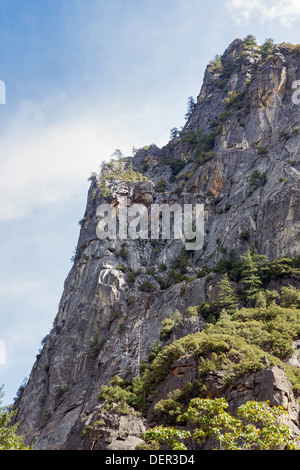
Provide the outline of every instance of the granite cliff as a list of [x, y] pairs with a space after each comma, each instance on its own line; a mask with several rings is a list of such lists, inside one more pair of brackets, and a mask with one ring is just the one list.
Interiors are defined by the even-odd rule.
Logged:
[[[295, 83], [300, 76], [299, 48], [288, 44], [265, 44], [263, 48], [247, 38], [234, 40], [220, 57], [216, 57], [207, 67], [199, 97], [190, 101], [185, 125], [181, 130], [173, 129], [171, 141], [161, 149], [154, 145], [137, 150], [132, 158], [117, 155], [115, 161], [104, 163], [100, 174], [93, 174], [72, 267], [66, 279], [57, 315], [33, 367], [23, 395], [15, 404], [20, 432], [34, 449], [133, 449], [142, 442], [143, 433], [151, 423], [164, 422], [162, 416], [152, 414], [156, 404], [175, 390], [189, 390], [189, 397], [205, 392], [208, 397], [227, 396], [233, 410], [238, 404], [248, 399], [263, 400], [282, 405], [289, 412], [289, 423], [295, 436], [299, 435], [299, 407], [297, 401], [297, 387], [288, 380], [285, 367], [289, 360], [295, 377], [299, 368], [297, 350], [284, 357], [267, 350], [265, 363], [260, 362], [261, 366], [225, 380], [224, 367], [219, 366], [203, 374], [200, 346], [186, 347], [185, 338], [199, 337], [207, 325], [208, 317], [203, 309], [196, 312], [189, 308], [213, 302], [216, 297], [217, 282], [224, 271], [222, 267], [243, 255], [248, 250], [265, 256], [269, 264], [283, 258], [295, 260], [300, 252], [300, 110]], [[185, 251], [185, 239], [98, 239], [96, 229], [99, 219], [98, 206], [106, 202], [118, 209], [123, 200], [129, 209], [134, 203], [149, 207], [153, 204], [204, 204], [204, 241], [201, 249]], [[144, 385], [143, 412], [138, 416], [134, 406], [125, 413], [105, 405], [105, 400], [99, 400], [99, 392], [118, 375], [127, 385], [141, 375], [161, 349], [175, 344], [182, 353], [173, 356], [165, 373], [158, 379]], [[299, 288], [298, 265], [294, 263], [295, 270], [282, 277], [274, 275], [266, 279], [265, 288], [271, 293], [291, 284]], [[293, 347], [298, 343], [300, 328], [294, 328]], [[208, 323], [211, 335], [217, 326], [216, 317]], [[239, 307], [246, 308], [247, 304], [241, 295]], [[210, 353], [216, 352], [211, 345]]]

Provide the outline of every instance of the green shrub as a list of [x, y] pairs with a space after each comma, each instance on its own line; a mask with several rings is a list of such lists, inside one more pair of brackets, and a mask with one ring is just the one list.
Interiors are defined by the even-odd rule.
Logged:
[[267, 148], [263, 146], [259, 146], [257, 149], [259, 155], [263, 156], [268, 154], [268, 152]]
[[183, 390], [177, 389], [169, 393], [167, 399], [163, 399], [156, 403], [153, 409], [152, 415], [151, 419], [155, 420], [156, 423], [163, 423], [171, 425], [176, 424], [177, 417], [185, 411], [185, 407], [180, 401], [183, 394]]
[[292, 47], [292, 52], [297, 52], [295, 53], [300, 54], [300, 44], [297, 44]]
[[101, 351], [104, 345], [107, 340], [107, 338], [101, 338], [103, 339], [99, 340], [98, 334], [96, 333], [93, 338], [90, 342], [88, 356], [89, 359], [96, 359]]
[[236, 90], [234, 91], [229, 91], [227, 96], [224, 100], [224, 104], [227, 109], [230, 107], [235, 107], [233, 108], [241, 109], [243, 106], [244, 108], [244, 101], [243, 101], [245, 94], [245, 92], [241, 92]]
[[274, 48], [274, 40], [271, 38], [267, 38], [260, 48], [260, 51], [262, 55], [263, 60], [264, 59], [269, 55], [271, 54]]
[[174, 269], [171, 269], [168, 273], [168, 286], [171, 285], [177, 284], [187, 280], [187, 277], [184, 275], [178, 272]]
[[180, 251], [182, 252], [171, 262], [171, 266], [174, 270], [178, 270], [180, 274], [186, 274], [187, 272], [187, 268], [190, 266], [192, 266], [191, 262], [189, 260], [188, 255], [185, 249], [184, 248]]
[[211, 269], [206, 265], [204, 266], [200, 269], [197, 272], [197, 278], [201, 278], [204, 277], [211, 272]]
[[122, 258], [126, 259], [128, 255], [128, 253], [126, 249], [126, 244], [124, 241], [121, 246], [121, 248], [119, 254]]
[[223, 66], [222, 59], [220, 55], [216, 55], [214, 59], [210, 62], [208, 67], [209, 71], [215, 74], [219, 74], [223, 72], [224, 71]]
[[186, 309], [185, 314], [189, 316], [198, 316], [198, 307], [195, 306], [191, 306]]
[[170, 317], [165, 318], [161, 323], [162, 325], [162, 329], [160, 333], [160, 339], [161, 341], [165, 341], [169, 339], [173, 331], [178, 327], [182, 325], [183, 321], [183, 317], [181, 313], [177, 310], [175, 310], [174, 314]]
[[122, 322], [121, 322], [118, 327], [118, 333], [123, 333], [125, 331], [126, 327], [124, 323]]
[[128, 277], [129, 283], [131, 288], [135, 286], [134, 285], [136, 277], [135, 273], [131, 271], [128, 272]]
[[250, 237], [250, 235], [249, 231], [244, 231], [240, 233], [239, 238], [240, 240], [244, 241], [248, 241]]
[[292, 135], [288, 132], [283, 130], [281, 130], [279, 134], [279, 139], [283, 139], [282, 138], [286, 140], [288, 140], [291, 136]]
[[227, 120], [232, 114], [232, 112], [230, 111], [223, 111], [223, 112], [219, 114], [218, 118], [219, 122], [223, 122]]
[[160, 342], [160, 341], [157, 340], [154, 345], [153, 344], [152, 350], [148, 357], [148, 362], [150, 362], [154, 360], [158, 353], [162, 350], [162, 346]]
[[155, 287], [150, 281], [146, 281], [141, 284], [140, 283], [139, 289], [140, 291], [145, 292], [154, 292], [152, 291], [156, 288]]
[[55, 393], [55, 397], [59, 399], [60, 398], [70, 389], [70, 385], [68, 384], [66, 384], [57, 388]]
[[130, 406], [129, 406], [134, 400], [134, 395], [129, 388], [130, 384], [122, 379], [117, 375], [111, 381], [109, 386], [105, 385], [101, 387], [101, 391], [98, 395], [98, 401], [104, 402], [104, 409], [107, 410], [113, 411], [122, 415], [125, 415], [131, 413]]
[[244, 50], [251, 49], [256, 46], [257, 46], [257, 42], [256, 39], [254, 35], [249, 34], [244, 38], [243, 43], [243, 48]]
[[174, 159], [170, 164], [171, 169], [174, 176], [180, 172], [185, 166], [186, 164], [183, 160], [179, 159]]
[[250, 178], [250, 185], [257, 189], [259, 185], [263, 185], [262, 186], [266, 183], [267, 179], [266, 173], [261, 174], [258, 170], [254, 170], [251, 175]]
[[165, 191], [167, 186], [167, 182], [163, 179], [162, 179], [155, 185], [154, 189], [155, 191], [160, 193]]
[[24, 441], [24, 437], [19, 434], [18, 429], [19, 425], [16, 419], [17, 409], [13, 409], [12, 407], [2, 406], [1, 407], [4, 395], [3, 386], [0, 386], [0, 450], [7, 451], [16, 450], [20, 451], [25, 450], [31, 450], [31, 448], [25, 445]]

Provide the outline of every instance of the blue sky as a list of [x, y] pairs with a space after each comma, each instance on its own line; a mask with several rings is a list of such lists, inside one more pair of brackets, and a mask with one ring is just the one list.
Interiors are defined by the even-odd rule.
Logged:
[[298, 0], [275, 1], [239, 0], [218, 1], [180, 0], [0, 0], [0, 79], [6, 83], [6, 105], [0, 105], [0, 345], [5, 345], [5, 364], [0, 364], [0, 385], [4, 384], [6, 405], [12, 402], [19, 386], [29, 374], [42, 340], [51, 328], [63, 289], [63, 283], [71, 266], [70, 260], [79, 234], [78, 222], [84, 214], [88, 187], [87, 179], [117, 148], [129, 156], [134, 148], [154, 143], [161, 147], [169, 141], [170, 128], [183, 126], [188, 96], [198, 96], [206, 64], [217, 54], [222, 54], [231, 41], [253, 33], [261, 44], [269, 36], [277, 42], [299, 43], [300, 6]]

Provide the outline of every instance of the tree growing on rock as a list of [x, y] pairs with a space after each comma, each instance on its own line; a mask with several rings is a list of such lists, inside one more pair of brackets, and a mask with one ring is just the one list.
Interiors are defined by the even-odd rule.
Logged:
[[244, 287], [244, 292], [247, 300], [255, 300], [255, 296], [262, 288], [262, 282], [259, 276], [258, 265], [248, 249], [241, 258], [242, 260], [242, 270], [241, 277], [242, 277], [241, 281]]
[[223, 397], [214, 399], [202, 398], [195, 398], [190, 401], [187, 411], [179, 416], [177, 421], [182, 423], [191, 422], [197, 427], [192, 431], [170, 427], [158, 426], [146, 431], [144, 437], [146, 441], [166, 444], [174, 450], [186, 450], [185, 439], [194, 439], [199, 443], [205, 439], [211, 439], [213, 450], [277, 450], [281, 449], [290, 450], [299, 449], [291, 434], [289, 427], [281, 422], [287, 413], [281, 406], [272, 406], [267, 402], [249, 401], [239, 407], [235, 417], [227, 411], [228, 405], [227, 400]]
[[225, 309], [227, 313], [231, 314], [235, 312], [238, 307], [239, 303], [236, 295], [229, 279], [227, 273], [225, 273], [218, 282], [217, 287], [216, 305], [220, 311]]

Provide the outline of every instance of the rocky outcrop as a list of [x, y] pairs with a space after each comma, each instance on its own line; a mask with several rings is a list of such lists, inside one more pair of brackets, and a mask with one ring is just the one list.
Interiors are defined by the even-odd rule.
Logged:
[[229, 408], [234, 414], [239, 406], [248, 401], [268, 401], [270, 405], [281, 406], [288, 414], [288, 420], [286, 421], [295, 437], [299, 438], [300, 434], [299, 423], [299, 404], [296, 400], [292, 391], [291, 385], [287, 379], [284, 369], [278, 366], [274, 366], [244, 377], [234, 380], [227, 389], [224, 394], [229, 404]]
[[103, 412], [100, 408], [84, 418], [84, 430], [81, 425], [76, 432], [72, 433], [63, 448], [71, 448], [79, 450], [122, 450], [126, 451], [133, 450], [140, 444], [143, 443], [142, 437], [146, 429], [144, 420], [136, 415], [132, 408], [132, 414], [122, 415], [108, 411]]
[[[245, 49], [243, 41], [235, 40], [222, 55], [222, 69], [208, 65], [197, 102], [180, 134], [161, 149], [154, 145], [140, 150], [130, 159], [131, 169], [112, 178], [110, 166], [104, 166], [101, 175], [93, 175], [73, 264], [67, 279], [53, 327], [34, 365], [23, 396], [16, 404], [20, 432], [35, 449], [110, 448], [133, 448], [141, 437], [144, 424], [136, 418], [105, 415], [104, 423], [93, 425], [98, 419], [99, 409], [98, 395], [102, 385], [107, 385], [116, 374], [129, 381], [138, 375], [142, 361], [147, 361], [154, 345], [159, 340], [163, 320], [172, 316], [175, 310], [184, 313], [188, 307], [198, 305], [214, 297], [216, 276], [197, 278], [197, 272], [206, 266], [212, 267], [224, 253], [234, 249], [238, 256], [250, 247], [272, 259], [296, 255], [300, 248], [300, 154], [299, 129], [300, 107], [292, 101], [292, 83], [299, 75], [299, 56], [283, 45], [275, 46], [267, 62], [262, 56], [259, 48]], [[187, 252], [183, 267], [180, 257], [185, 246], [185, 239], [98, 239], [96, 229], [99, 222], [98, 205], [109, 202], [118, 210], [125, 197], [127, 208], [139, 203], [148, 208], [153, 204], [203, 204], [205, 217], [204, 244], [200, 250]], [[282, 371], [273, 367], [232, 383], [227, 393], [233, 408], [243, 399], [268, 397], [271, 402], [281, 403], [290, 413], [291, 421], [297, 426], [297, 407]], [[193, 357], [187, 357], [173, 364], [170, 376], [160, 389], [161, 396], [197, 376], [197, 366]], [[204, 318], [185, 315], [166, 343], [202, 329], [205, 325]], [[215, 395], [220, 387], [221, 377], [210, 376], [210, 394]], [[90, 425], [90, 440], [82, 432]]]
[[[290, 428], [295, 439], [299, 439], [300, 435], [299, 422], [300, 424], [300, 411], [299, 404], [294, 395], [291, 385], [286, 376], [284, 368], [280, 366], [272, 366], [255, 373], [236, 378], [228, 385], [224, 383], [225, 371], [220, 370], [216, 370], [208, 374], [205, 380], [205, 384], [207, 392], [207, 397], [212, 399], [224, 396], [229, 405], [228, 411], [234, 415], [239, 407], [243, 404], [249, 401], [255, 401], [268, 402], [272, 406], [281, 406], [287, 413], [287, 417], [284, 421]], [[181, 358], [171, 365], [171, 372], [161, 384], [156, 388], [155, 392], [150, 399], [152, 402], [148, 414], [148, 419], [150, 423], [155, 421], [155, 414], [153, 415], [155, 404], [162, 400], [169, 398], [174, 391], [178, 390], [184, 390], [187, 385], [193, 383], [198, 377], [199, 364], [195, 355], [188, 355]]]

